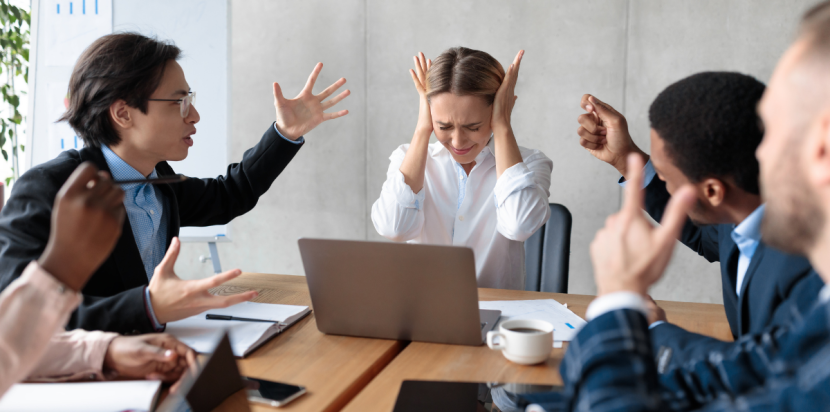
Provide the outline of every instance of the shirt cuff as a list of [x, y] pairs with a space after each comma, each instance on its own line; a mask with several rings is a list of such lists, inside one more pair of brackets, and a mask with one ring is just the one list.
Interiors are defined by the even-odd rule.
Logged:
[[50, 302], [53, 306], [55, 314], [61, 316], [67, 316], [82, 302], [82, 294], [74, 291], [55, 278], [35, 261], [32, 261], [25, 269], [20, 278], [22, 283], [28, 282], [38, 290], [42, 295], [46, 297], [45, 301]]
[[[644, 175], [643, 188], [646, 188], [652, 181], [656, 175], [656, 171], [655, 171], [651, 161], [648, 160], [643, 169]], [[624, 177], [621, 177], [618, 182], [620, 186], [624, 188], [626, 184]]]
[[533, 172], [528, 168], [524, 162], [519, 162], [504, 171], [497, 181], [493, 191], [497, 207], [501, 206], [512, 193], [516, 192], [529, 187], [533, 187], [535, 184]]
[[418, 194], [415, 194], [409, 185], [405, 183], [404, 174], [397, 169], [384, 185], [387, 189], [391, 190], [395, 198], [399, 205], [405, 208], [409, 208], [419, 210], [423, 205], [425, 197], [425, 190], [422, 188]]
[[293, 144], [300, 144], [304, 143], [304, 136], [300, 136], [297, 140], [292, 140], [287, 138], [280, 133], [276, 126], [276, 123], [274, 123], [273, 126], [278, 135], [284, 139], [285, 140], [292, 143]]
[[144, 297], [145, 309], [148, 317], [151, 321], [156, 332], [161, 332], [165, 329], [166, 325], [161, 324], [158, 320], [155, 314], [152, 306], [148, 287], [145, 287], [144, 292]]
[[662, 324], [666, 323], [665, 321], [659, 320], [654, 322], [649, 325], [649, 330], [650, 330]]
[[628, 309], [637, 310], [647, 317], [647, 307], [645, 301], [641, 295], [631, 292], [617, 292], [602, 296], [594, 300], [589, 306], [586, 312], [586, 317], [589, 321], [602, 315], [609, 312], [622, 309]]

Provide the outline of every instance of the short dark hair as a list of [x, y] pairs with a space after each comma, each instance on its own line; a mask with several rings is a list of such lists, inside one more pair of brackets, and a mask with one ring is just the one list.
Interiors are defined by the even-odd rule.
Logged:
[[113, 125], [109, 113], [110, 106], [118, 100], [123, 100], [131, 107], [137, 108], [146, 114], [149, 99], [161, 81], [166, 63], [179, 57], [181, 52], [179, 48], [170, 42], [165, 42], [136, 33], [118, 33], [100, 37], [82, 53], [73, 70], [69, 84], [69, 107], [59, 121], [67, 121], [88, 146], [95, 147], [117, 145], [121, 139]]
[[699, 182], [706, 178], [731, 179], [737, 187], [751, 194], [759, 194], [759, 164], [754, 154], [763, 137], [763, 131], [756, 108], [765, 90], [765, 85], [751, 76], [732, 72], [703, 72], [685, 78], [671, 85], [661, 92], [650, 106], [649, 119], [652, 128], [665, 143], [667, 153], [673, 162], [690, 181]]

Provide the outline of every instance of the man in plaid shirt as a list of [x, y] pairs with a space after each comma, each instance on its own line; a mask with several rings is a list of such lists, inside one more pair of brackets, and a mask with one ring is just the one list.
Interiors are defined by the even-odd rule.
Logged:
[[[526, 411], [557, 410], [591, 411], [742, 410], [784, 410], [805, 411], [830, 410], [830, 287], [822, 285], [817, 304], [805, 311], [794, 311], [789, 325], [770, 328], [762, 334], [743, 337], [730, 350], [714, 352], [658, 375], [648, 333], [646, 295], [649, 287], [659, 280], [669, 261], [676, 238], [695, 199], [691, 188], [683, 187], [673, 196], [659, 227], [653, 227], [642, 214], [643, 196], [641, 190], [643, 160], [635, 155], [629, 158], [628, 168], [635, 171], [626, 188], [626, 201], [621, 211], [610, 217], [590, 247], [599, 296], [587, 309], [588, 322], [569, 347], [560, 371], [566, 386], [563, 392], [527, 396], [531, 404]], [[762, 229], [764, 241], [785, 252], [806, 255], [825, 282], [830, 281], [830, 159], [830, 1], [822, 2], [805, 15], [798, 39], [782, 57], [758, 109], [767, 131], [757, 154], [761, 169], [761, 186], [767, 204]]]

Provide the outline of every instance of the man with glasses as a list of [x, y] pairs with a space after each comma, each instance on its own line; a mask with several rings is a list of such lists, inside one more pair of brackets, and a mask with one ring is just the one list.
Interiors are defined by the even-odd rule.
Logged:
[[[180, 227], [222, 225], [251, 210], [305, 142], [303, 136], [324, 121], [343, 116], [347, 111], [324, 113], [349, 94], [347, 90], [326, 101], [346, 80], [340, 79], [317, 96], [311, 91], [323, 64], [318, 63], [297, 99], [285, 99], [278, 84], [273, 84], [277, 120], [268, 125], [259, 143], [244, 153], [242, 162], [229, 165], [226, 176], [205, 179], [191, 178], [176, 184], [124, 183], [126, 218], [121, 236], [114, 249], [83, 289], [83, 302], [70, 318], [68, 329], [102, 330], [130, 334], [161, 331], [166, 323], [188, 317], [213, 308], [224, 307], [249, 300], [257, 295], [254, 291], [230, 296], [213, 296], [209, 290], [239, 275], [240, 270], [232, 270], [204, 280], [182, 281], [172, 270], [173, 264], [160, 265], [167, 249], [167, 262], [174, 262], [179, 250], [178, 234]], [[176, 61], [181, 51], [174, 45], [132, 33], [121, 33], [102, 37], [90, 46], [79, 59], [70, 78], [68, 109], [61, 119], [67, 121], [85, 142], [84, 149], [65, 151], [55, 159], [31, 169], [16, 182], [15, 189], [0, 216], [0, 287], [5, 288], [20, 275], [28, 264], [43, 253], [50, 231], [50, 219], [56, 194], [75, 168], [85, 160], [112, 174], [113, 180], [137, 180], [174, 175], [174, 171], [167, 162], [183, 160], [194, 143], [195, 125], [200, 118], [181, 66]]]

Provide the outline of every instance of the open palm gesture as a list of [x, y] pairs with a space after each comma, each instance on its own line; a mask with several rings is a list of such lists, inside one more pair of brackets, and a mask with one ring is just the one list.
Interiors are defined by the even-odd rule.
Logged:
[[281, 134], [288, 139], [295, 140], [306, 134], [325, 121], [348, 115], [348, 110], [343, 110], [331, 113], [325, 113], [324, 111], [334, 106], [350, 94], [348, 89], [328, 101], [324, 101], [347, 82], [345, 78], [341, 78], [317, 95], [313, 95], [313, 87], [324, 64], [318, 63], [313, 70], [305, 86], [298, 96], [293, 99], [285, 99], [278, 83], [273, 83], [274, 102], [276, 110], [276, 125]]

